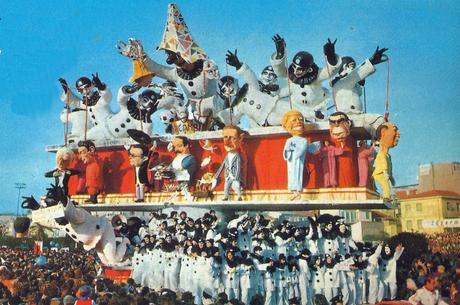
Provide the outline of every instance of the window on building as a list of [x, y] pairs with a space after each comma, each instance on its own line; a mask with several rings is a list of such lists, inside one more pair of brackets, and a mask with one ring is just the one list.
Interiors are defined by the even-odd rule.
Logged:
[[422, 220], [417, 220], [417, 229], [422, 229]]
[[352, 223], [356, 222], [356, 212], [350, 212], [350, 216], [351, 220]]
[[413, 229], [412, 225], [412, 221], [410, 220], [408, 220], [407, 222], [407, 226], [406, 224], [408, 230], [412, 230]]
[[460, 202], [458, 202], [456, 203], [457, 211], [460, 211]]
[[406, 213], [410, 213], [411, 212], [411, 208], [410, 204], [407, 204], [405, 207], [405, 211]]
[[416, 211], [418, 212], [422, 212], [423, 208], [422, 210], [422, 204], [420, 203], [416, 203]]
[[455, 210], [455, 206], [450, 202], [447, 201], [446, 204], [446, 210], [449, 211], [453, 211]]

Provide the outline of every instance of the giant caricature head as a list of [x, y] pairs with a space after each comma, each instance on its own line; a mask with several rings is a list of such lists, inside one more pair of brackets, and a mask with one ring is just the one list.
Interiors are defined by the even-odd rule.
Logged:
[[144, 90], [138, 97], [138, 105], [139, 109], [154, 112], [157, 110], [158, 104], [159, 94], [156, 92], [152, 90], [148, 89], [149, 90]]
[[172, 144], [173, 148], [177, 155], [178, 154], [189, 154], [190, 152], [190, 144], [188, 138], [183, 136], [177, 136], [172, 140]]
[[289, 133], [294, 136], [299, 136], [303, 135], [304, 131], [304, 119], [303, 114], [298, 111], [292, 110], [287, 112], [283, 115], [283, 116], [281, 124], [288, 132]]
[[356, 64], [355, 60], [351, 57], [347, 56], [343, 56], [345, 57], [342, 57], [342, 63], [339, 69], [339, 75], [344, 76], [348, 74], [353, 70], [356, 68]]
[[71, 149], [67, 147], [62, 147], [57, 151], [56, 156], [56, 160], [57, 168], [60, 170], [64, 170], [68, 169], [70, 165], [75, 159], [75, 155], [72, 149]]
[[272, 84], [276, 83], [278, 77], [274, 71], [273, 67], [271, 66], [266, 66], [262, 71], [260, 75], [260, 81], [265, 85]]
[[147, 148], [144, 146], [134, 146], [130, 148], [128, 152], [130, 165], [134, 167], [140, 167], [145, 159], [145, 157], [148, 153]]
[[314, 81], [317, 77], [319, 69], [318, 67], [314, 62], [314, 58], [310, 53], [303, 51], [297, 53], [294, 57], [292, 62], [289, 68], [289, 73], [293, 75], [294, 77], [299, 78], [306, 79], [306, 83], [308, 84]]
[[236, 153], [239, 149], [243, 140], [244, 135], [242, 130], [238, 127], [233, 125], [228, 125], [223, 128], [223, 137], [224, 147], [227, 152]]
[[394, 123], [390, 122], [385, 122], [378, 127], [376, 131], [376, 138], [379, 143], [380, 149], [386, 151], [390, 148], [394, 147], [398, 144], [400, 136], [400, 133], [397, 127]]
[[92, 82], [89, 78], [85, 77], [80, 77], [76, 82], [76, 87], [79, 92], [80, 93], [86, 97], [88, 97], [92, 94], [94, 87]]
[[238, 80], [231, 76], [224, 76], [219, 80], [218, 87], [218, 92], [221, 97], [226, 98], [233, 99], [231, 98], [235, 97], [238, 92], [239, 87], [238, 84]]
[[79, 159], [84, 162], [83, 163], [87, 164], [92, 162], [94, 160], [96, 148], [94, 143], [90, 140], [85, 140], [87, 141], [82, 141], [78, 142], [78, 149]]
[[186, 62], [180, 55], [179, 53], [174, 52], [170, 50], [165, 50], [165, 51], [167, 55], [166, 63], [170, 65], [173, 64], [174, 64], [180, 67], [184, 65]]
[[332, 114], [331, 114], [329, 118], [329, 122], [330, 134], [332, 138], [338, 142], [344, 142], [349, 135], [350, 135], [351, 125], [352, 125], [351, 121], [345, 113], [341, 112], [336, 112]]

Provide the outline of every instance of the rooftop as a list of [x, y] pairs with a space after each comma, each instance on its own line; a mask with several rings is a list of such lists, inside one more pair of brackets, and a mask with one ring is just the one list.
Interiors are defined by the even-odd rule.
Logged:
[[452, 191], [438, 190], [433, 190], [420, 193], [416, 193], [415, 189], [410, 191], [406, 192], [406, 191], [397, 192], [396, 194], [399, 199], [408, 199], [417, 198], [438, 197], [438, 196], [445, 197], [455, 197], [459, 199], [460, 199], [460, 194], [457, 193]]

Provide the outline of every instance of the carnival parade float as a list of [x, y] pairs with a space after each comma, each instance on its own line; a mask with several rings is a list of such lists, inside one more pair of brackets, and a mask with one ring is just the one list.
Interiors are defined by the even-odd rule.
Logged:
[[[396, 146], [400, 135], [396, 124], [389, 121], [388, 104], [384, 114], [367, 113], [363, 104], [362, 90], [365, 81], [381, 63], [388, 61], [385, 48], [378, 48], [359, 65], [352, 57], [338, 55], [339, 42], [327, 39], [323, 47], [325, 63], [322, 68], [308, 51], [300, 51], [290, 60], [287, 56], [287, 43], [279, 34], [273, 35], [274, 53], [259, 77], [234, 49], [226, 54], [226, 69], [220, 69], [193, 38], [177, 5], [171, 4], [168, 8], [166, 27], [158, 49], [164, 51], [167, 65], [158, 64], [145, 52], [141, 41], [134, 38], [117, 43], [118, 52], [132, 62], [134, 76], [119, 88], [109, 87], [97, 73], [79, 78], [74, 87], [61, 78], [63, 109], [60, 118], [65, 127], [64, 144], [47, 146], [48, 151], [56, 154], [56, 168], [45, 174], [53, 184], [39, 201], [32, 196], [24, 198], [23, 207], [32, 210], [32, 221], [52, 223], [88, 250], [95, 249], [102, 263], [108, 266], [128, 266], [135, 261], [140, 243], [148, 233], [149, 219], [129, 217], [130, 213], [172, 211], [212, 210], [230, 226], [232, 217], [243, 221], [250, 211], [259, 217], [269, 211], [292, 212], [336, 209], [374, 209], [393, 208], [397, 200], [390, 194], [393, 181], [389, 149]], [[153, 125], [164, 125], [165, 133], [153, 134]], [[119, 103], [119, 112], [112, 112], [110, 104]], [[101, 212], [117, 214], [113, 219], [102, 216]], [[159, 113], [157, 121], [152, 116]]]

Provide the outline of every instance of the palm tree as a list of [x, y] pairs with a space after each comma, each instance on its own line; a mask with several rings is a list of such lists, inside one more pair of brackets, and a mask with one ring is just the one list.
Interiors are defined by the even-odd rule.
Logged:
[[47, 226], [42, 225], [38, 223], [33, 223], [30, 227], [29, 231], [29, 235], [35, 238], [35, 240], [39, 241], [43, 241], [45, 238], [45, 237], [53, 235], [55, 229]]

